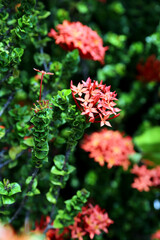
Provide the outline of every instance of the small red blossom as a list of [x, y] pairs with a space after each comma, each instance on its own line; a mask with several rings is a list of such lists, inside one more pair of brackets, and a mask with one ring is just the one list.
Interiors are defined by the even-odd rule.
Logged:
[[159, 187], [160, 185], [160, 166], [154, 167], [156, 168], [149, 169], [144, 165], [140, 166], [136, 165], [135, 164], [133, 168], [130, 172], [138, 176], [135, 179], [134, 177], [134, 182], [132, 183], [132, 187], [135, 188], [140, 191], [150, 191], [150, 188], [153, 187]]
[[137, 79], [143, 82], [149, 82], [153, 81], [160, 82], [160, 60], [156, 59], [156, 56], [154, 55], [150, 55], [152, 56], [149, 56], [144, 64], [142, 63], [137, 64], [137, 70], [138, 72]]
[[56, 29], [57, 28], [58, 32], [56, 32], [53, 28], [48, 34], [48, 36], [53, 38], [55, 39], [55, 43], [59, 45], [64, 49], [70, 51], [74, 49], [78, 49], [79, 53], [82, 58], [89, 59], [96, 61], [98, 61], [102, 64], [104, 64], [104, 61], [105, 53], [108, 49], [108, 47], [103, 47], [103, 41], [96, 31], [94, 31], [90, 28], [88, 26], [84, 25], [80, 22], [70, 22], [66, 20], [64, 20], [62, 24], [57, 25]]
[[5, 126], [1, 125], [0, 126], [1, 129], [5, 129]]
[[[72, 95], [77, 106], [82, 113], [81, 114], [86, 116], [89, 120], [89, 122], [100, 122], [100, 126], [106, 125], [111, 127], [110, 123], [107, 121], [109, 120], [119, 116], [121, 114], [117, 114], [120, 110], [119, 108], [113, 107], [117, 104], [113, 101], [117, 100], [116, 96], [118, 95], [114, 92], [111, 92], [110, 89], [111, 86], [107, 86], [102, 84], [102, 80], [99, 84], [98, 81], [92, 81], [89, 77], [86, 82], [82, 80], [82, 85], [80, 82], [77, 87], [73, 85], [72, 81], [71, 80], [71, 85]], [[114, 115], [113, 118], [109, 116]], [[79, 101], [79, 105], [77, 101], [77, 99]]]
[[151, 236], [151, 240], [160, 240], [160, 230], [158, 230], [153, 234]]
[[129, 165], [130, 165], [129, 156], [135, 152], [133, 146], [131, 138], [128, 136], [124, 137], [124, 134], [120, 133], [119, 131], [115, 131], [104, 129], [103, 129], [99, 132], [95, 132], [90, 135], [86, 135], [83, 140], [81, 144], [81, 148], [86, 151], [91, 153], [89, 155], [90, 158], [94, 158], [95, 161], [99, 163], [100, 166], [104, 166], [105, 163], [107, 163], [107, 168], [111, 168], [114, 166], [122, 166], [124, 170], [127, 170]]

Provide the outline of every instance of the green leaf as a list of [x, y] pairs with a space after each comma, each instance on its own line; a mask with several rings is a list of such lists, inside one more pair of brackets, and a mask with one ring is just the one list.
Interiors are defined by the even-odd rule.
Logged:
[[3, 211], [0, 211], [0, 214], [7, 215], [11, 214], [10, 213], [10, 211], [5, 211], [7, 210]]
[[14, 146], [12, 147], [11, 147], [9, 151], [9, 155], [12, 160], [16, 159], [17, 154], [19, 154], [23, 149], [22, 150], [21, 146]]
[[5, 135], [5, 127], [4, 126], [0, 126], [0, 139], [4, 137]]
[[53, 204], [57, 204], [55, 203], [57, 202], [55, 197], [54, 197], [52, 192], [48, 192], [46, 195], [47, 200]]
[[11, 196], [19, 192], [21, 192], [21, 188], [19, 184], [17, 183], [12, 183], [10, 184], [11, 190], [9, 192], [8, 196]]
[[88, 8], [85, 3], [81, 2], [80, 2], [77, 4], [77, 8], [80, 13], [84, 14], [88, 12]]
[[65, 156], [63, 155], [56, 155], [53, 160], [55, 164], [58, 169], [62, 170], [64, 164], [65, 158]]
[[49, 17], [51, 13], [48, 11], [44, 11], [40, 13], [42, 14], [38, 16], [38, 19], [44, 19], [48, 17], [48, 15]]
[[74, 166], [70, 165], [69, 164], [68, 171], [67, 170], [68, 174], [70, 174], [74, 171], [75, 171], [76, 168]]
[[27, 196], [31, 197], [32, 196], [40, 194], [40, 190], [36, 188], [37, 189], [34, 189], [31, 191], [27, 193]]
[[65, 171], [61, 170], [58, 170], [54, 165], [51, 169], [51, 172], [52, 174], [64, 176], [66, 174]]
[[14, 198], [10, 196], [11, 197], [7, 196], [2, 196], [2, 203], [5, 205], [13, 204], [15, 202]]
[[53, 223], [54, 228], [61, 229], [59, 228], [63, 228], [63, 224], [61, 224], [59, 220], [56, 218], [54, 221], [54, 225]]
[[141, 149], [141, 151], [145, 152], [149, 152], [153, 151], [160, 152], [160, 127], [158, 126], [157, 126], [146, 130], [144, 133], [139, 136], [135, 137], [134, 140], [135, 144]]
[[[37, 179], [35, 178], [32, 185], [32, 189], [35, 189], [37, 187], [38, 183]], [[31, 180], [32, 180], [32, 176], [30, 176], [26, 179], [26, 183], [27, 185], [30, 184]]]
[[0, 181], [0, 194], [3, 195], [8, 195], [8, 192], [5, 188], [4, 184]]
[[38, 152], [36, 148], [35, 155], [36, 157], [41, 160], [45, 158], [48, 154], [48, 151], [39, 151], [38, 149]]
[[34, 147], [34, 142], [33, 137], [29, 137], [23, 140], [23, 142], [24, 144], [30, 147]]
[[134, 142], [142, 152], [143, 153], [143, 157], [148, 159], [154, 161], [159, 164], [160, 162], [160, 126], [156, 126], [146, 130], [144, 133], [139, 136], [137, 136], [133, 139], [134, 141]]

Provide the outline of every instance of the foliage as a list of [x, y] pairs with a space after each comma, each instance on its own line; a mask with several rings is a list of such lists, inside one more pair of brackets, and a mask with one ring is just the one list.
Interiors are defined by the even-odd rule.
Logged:
[[[0, 226], [0, 236], [7, 234], [4, 239], [44, 239], [44, 233], [49, 240], [59, 239], [65, 239], [65, 227], [71, 224], [75, 227], [74, 232], [70, 239], [94, 239], [99, 240], [106, 239], [106, 231], [104, 225], [100, 227], [100, 222], [96, 229], [103, 229], [103, 233], [89, 234], [90, 230], [81, 231], [82, 225], [75, 221], [74, 217], [81, 213], [86, 224], [89, 216], [82, 214], [81, 210], [86, 201], [106, 209], [114, 223], [110, 226], [107, 238], [117, 240], [148, 240], [158, 236], [160, 227], [158, 212], [160, 208], [159, 177], [160, 154], [159, 150], [160, 94], [159, 80], [160, 72], [159, 66], [160, 52], [160, 27], [159, 23], [160, 7], [156, 0], [149, 0], [146, 5], [142, 0], [137, 1], [113, 0], [109, 1], [101, 0], [63, 1], [49, 0], [1, 0], [0, 5], [0, 206], [1, 222], [10, 223], [17, 230], [26, 231], [34, 229], [35, 223], [42, 215], [51, 217], [39, 235], [16, 235], [12, 228]], [[110, 138], [101, 133], [99, 124], [100, 120], [102, 124], [113, 125]], [[101, 152], [104, 160], [113, 164], [111, 169], [106, 168], [102, 161], [99, 166], [92, 158], [99, 162], [102, 158]], [[86, 91], [86, 79], [94, 79], [91, 84]], [[121, 137], [121, 141], [115, 142], [114, 136], [117, 132]], [[126, 151], [129, 143], [131, 147], [132, 156]], [[89, 155], [81, 149], [82, 144], [84, 149], [95, 154]], [[54, 236], [46, 234], [49, 228], [54, 232]], [[127, 160], [127, 166], [125, 170], [121, 167]], [[115, 109], [115, 91], [118, 95]], [[84, 133], [88, 134], [81, 143]], [[39, 70], [33, 71], [34, 67], [44, 70]], [[127, 139], [127, 141], [122, 144], [122, 139]], [[111, 114], [110, 122], [106, 121]], [[106, 126], [102, 132], [108, 131]], [[76, 91], [84, 89], [82, 93]], [[136, 174], [136, 181], [132, 173]], [[118, 149], [122, 150], [119, 156]], [[116, 113], [121, 109], [120, 115]]]

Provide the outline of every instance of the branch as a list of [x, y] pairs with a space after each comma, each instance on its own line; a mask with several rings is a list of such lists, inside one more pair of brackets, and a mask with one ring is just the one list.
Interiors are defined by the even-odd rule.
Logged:
[[0, 164], [0, 169], [4, 167], [6, 165], [13, 161], [13, 160], [10, 159], [5, 162]]
[[[0, 164], [0, 169], [4, 167], [6, 165], [13, 161], [15, 161], [11, 159], [10, 159], [6, 161], [5, 162]], [[17, 155], [15, 159], [15, 160], [20, 157], [25, 151], [24, 149], [23, 151], [18, 154]]]
[[[53, 226], [51, 224], [53, 220], [53, 217], [55, 209], [56, 203], [54, 204], [53, 204], [50, 216], [50, 220], [45, 230], [44, 229], [44, 233], [48, 233], [46, 232], [50, 229], [53, 229]], [[67, 163], [70, 155], [71, 149], [68, 149], [66, 152], [65, 157], [65, 161], [63, 167], [62, 171], [63, 170], [65, 170], [66, 166]], [[55, 198], [56, 200], [56, 202], [57, 202], [60, 192], [61, 187], [59, 186], [57, 190], [57, 194]], [[61, 176], [60, 181], [61, 184], [63, 180], [63, 176]]]
[[31, 191], [34, 180], [37, 175], [37, 174], [39, 170], [39, 168], [35, 168], [33, 174], [32, 173], [32, 178], [28, 186], [27, 192], [26, 193], [22, 201], [21, 202], [20, 206], [19, 207], [10, 220], [9, 223], [10, 224], [14, 221], [21, 211], [25, 204], [28, 198], [28, 197], [27, 193]]
[[0, 112], [0, 118], [4, 112], [7, 108], [13, 99], [15, 92], [12, 92], [12, 93], [9, 97], [7, 101], [4, 106]]
[[1, 79], [0, 83], [2, 83], [13, 74], [12, 73], [11, 71], [8, 71], [5, 77]]

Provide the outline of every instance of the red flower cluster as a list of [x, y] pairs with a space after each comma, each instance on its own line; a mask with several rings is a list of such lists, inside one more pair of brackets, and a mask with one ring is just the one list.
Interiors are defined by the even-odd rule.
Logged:
[[[95, 237], [93, 236], [101, 234], [101, 231], [108, 233], [108, 228], [112, 223], [113, 225], [113, 221], [109, 218], [108, 213], [105, 213], [98, 205], [94, 206], [90, 204], [88, 204], [88, 205], [82, 208], [82, 212], [81, 212], [73, 219], [75, 220], [74, 224], [64, 228], [63, 232], [60, 235], [59, 230], [60, 229], [51, 229], [46, 233], [47, 239], [45, 240], [62, 240], [66, 239], [70, 240], [71, 238], [74, 239], [83, 240], [83, 236], [87, 235], [88, 234], [91, 240]], [[42, 216], [40, 223], [36, 223], [36, 228], [33, 232], [43, 232], [51, 219], [48, 216], [45, 220]]]
[[77, 215], [74, 219], [75, 221], [73, 225], [68, 227], [71, 229], [71, 237], [74, 239], [78, 238], [78, 240], [83, 240], [83, 236], [87, 234], [89, 234], [90, 239], [94, 239], [94, 235], [100, 235], [102, 230], [103, 231], [106, 233], [108, 233], [108, 228], [110, 225], [111, 224], [115, 223], [109, 218], [108, 213], [104, 213], [104, 209], [103, 211], [98, 205], [94, 206], [91, 204], [88, 205], [82, 208], [82, 212]]
[[[72, 81], [71, 80], [71, 85], [72, 95], [77, 106], [80, 110], [82, 115], [86, 115], [88, 118], [90, 123], [91, 122], [98, 122], [102, 123], [99, 125], [103, 126], [104, 125], [111, 126], [111, 125], [108, 120], [112, 119], [120, 115], [116, 113], [120, 111], [119, 107], [118, 109], [113, 107], [117, 104], [113, 101], [118, 99], [116, 99], [116, 94], [115, 92], [111, 92], [110, 90], [111, 86], [107, 86], [102, 84], [102, 80], [99, 85], [98, 81], [95, 81], [94, 79], [93, 83], [89, 77], [86, 82], [82, 80], [82, 84], [80, 83], [79, 82], [77, 87], [73, 85]], [[114, 115], [114, 116], [110, 118], [110, 115]], [[77, 101], [77, 99], [80, 103], [80, 106]]]
[[56, 44], [59, 44], [63, 49], [71, 51], [74, 49], [78, 49], [81, 57], [87, 59], [91, 59], [95, 61], [98, 61], [102, 64], [104, 64], [104, 59], [105, 53], [108, 49], [108, 47], [103, 47], [103, 42], [101, 38], [97, 33], [87, 26], [84, 25], [80, 22], [70, 22], [66, 20], [64, 20], [62, 24], [57, 25], [56, 29], [57, 28], [58, 32], [56, 32], [53, 28], [48, 34], [48, 36], [53, 38], [56, 40]]
[[160, 240], [160, 230], [157, 230], [153, 235], [152, 233], [151, 240]]
[[88, 135], [85, 136], [81, 146], [82, 149], [88, 152], [90, 152], [89, 157], [91, 158], [95, 158], [93, 159], [101, 165], [99, 166], [104, 166], [105, 162], [107, 163], [107, 167], [110, 168], [114, 166], [122, 166], [124, 170], [127, 170], [130, 163], [128, 159], [129, 155], [134, 153], [133, 145], [131, 139], [132, 138], [128, 136], [124, 137], [123, 134], [118, 131], [114, 131], [105, 129], [103, 129], [99, 132], [95, 132], [88, 136]]
[[156, 168], [149, 169], [144, 165], [140, 166], [136, 165], [135, 164], [133, 168], [130, 172], [138, 176], [135, 178], [133, 184], [132, 182], [132, 187], [135, 188], [140, 191], [149, 191], [151, 187], [158, 187], [160, 184], [160, 166], [154, 167]]
[[137, 68], [139, 75], [137, 77], [138, 80], [145, 82], [149, 82], [153, 81], [160, 82], [160, 62], [156, 57], [155, 55], [152, 55], [148, 57], [147, 61], [143, 64], [141, 63], [137, 64]]

